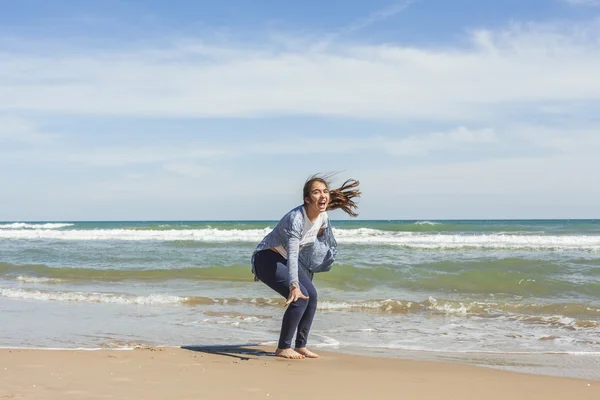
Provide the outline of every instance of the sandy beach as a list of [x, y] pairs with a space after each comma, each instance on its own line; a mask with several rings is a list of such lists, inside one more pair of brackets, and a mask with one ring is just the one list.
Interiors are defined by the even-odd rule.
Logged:
[[331, 353], [322, 353], [322, 359], [290, 361], [274, 357], [270, 349], [246, 346], [237, 347], [179, 348], [145, 347], [132, 350], [98, 350], [94, 351], [7, 349], [0, 350], [0, 399], [231, 399], [235, 398], [252, 399], [307, 399], [487, 399], [596, 399], [600, 398], [600, 382], [524, 374], [459, 364], [380, 358]]

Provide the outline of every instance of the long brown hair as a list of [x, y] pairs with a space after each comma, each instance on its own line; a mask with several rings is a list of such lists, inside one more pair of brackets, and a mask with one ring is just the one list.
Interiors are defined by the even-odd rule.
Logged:
[[303, 189], [303, 199], [310, 197], [310, 193], [313, 183], [318, 182], [322, 183], [329, 189], [330, 197], [330, 201], [327, 208], [327, 211], [341, 209], [349, 215], [355, 217], [359, 214], [355, 211], [358, 207], [353, 199], [360, 197], [361, 193], [358, 189], [360, 182], [354, 179], [348, 179], [338, 189], [330, 189], [330, 185], [328, 181], [329, 176], [324, 176], [317, 174], [308, 178]]

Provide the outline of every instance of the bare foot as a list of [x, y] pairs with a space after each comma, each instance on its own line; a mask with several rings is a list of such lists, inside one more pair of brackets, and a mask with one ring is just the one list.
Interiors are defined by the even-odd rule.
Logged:
[[318, 358], [321, 357], [317, 354], [310, 351], [306, 348], [295, 348], [294, 350], [298, 353], [308, 358]]
[[301, 354], [290, 348], [284, 349], [277, 348], [276, 352], [275, 353], [276, 356], [288, 359], [303, 359], [305, 356]]

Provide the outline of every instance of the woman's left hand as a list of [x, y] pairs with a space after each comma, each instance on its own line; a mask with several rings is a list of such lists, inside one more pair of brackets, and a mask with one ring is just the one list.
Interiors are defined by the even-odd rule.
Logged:
[[304, 299], [308, 301], [309, 297], [304, 295], [301, 291], [299, 287], [298, 287], [291, 289], [287, 300], [285, 304], [284, 303], [284, 307], [286, 307], [293, 302], [297, 301], [299, 299]]

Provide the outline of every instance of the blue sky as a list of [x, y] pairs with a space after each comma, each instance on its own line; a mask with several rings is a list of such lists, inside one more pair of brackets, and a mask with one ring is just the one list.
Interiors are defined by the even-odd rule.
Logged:
[[[0, 3], [0, 220], [276, 219], [301, 201], [301, 188], [306, 177], [316, 172], [338, 171], [338, 183], [349, 176], [361, 180], [360, 219], [549, 218], [599, 218], [600, 186], [595, 182], [600, 163], [600, 0], [477, 1], [473, 0], [357, 1], [124, 1], [24, 0]], [[340, 212], [333, 212], [332, 219], [346, 217]]]

